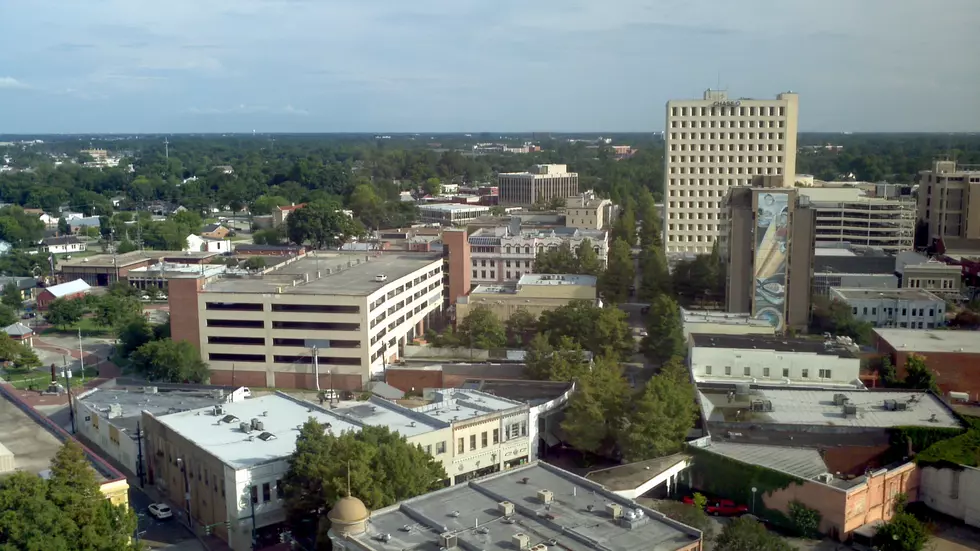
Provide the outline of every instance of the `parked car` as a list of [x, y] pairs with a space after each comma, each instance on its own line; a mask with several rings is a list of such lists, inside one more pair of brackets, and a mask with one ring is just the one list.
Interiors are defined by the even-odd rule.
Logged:
[[[750, 511], [747, 506], [736, 504], [733, 500], [723, 499], [717, 500], [713, 499], [709, 499], [706, 504], [705, 508], [705, 512], [711, 515], [718, 516], [737, 516], [746, 514]], [[686, 504], [694, 505], [694, 499], [690, 496], [686, 496], [681, 500]]]
[[159, 520], [169, 519], [172, 518], [172, 510], [168, 505], [160, 503], [155, 503], [148, 506], [148, 513], [155, 518]]

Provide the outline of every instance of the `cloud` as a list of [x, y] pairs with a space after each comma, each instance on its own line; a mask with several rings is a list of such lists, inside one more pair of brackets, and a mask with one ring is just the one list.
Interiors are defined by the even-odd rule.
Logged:
[[263, 105], [256, 105], [241, 104], [228, 108], [217, 108], [211, 107], [203, 108], [193, 107], [186, 110], [187, 113], [198, 115], [242, 115], [261, 114], [284, 115], [307, 116], [311, 113], [305, 109], [297, 108], [290, 104], [281, 107], [275, 108]]
[[27, 89], [31, 87], [29, 85], [19, 80], [12, 77], [6, 76], [8, 77], [0, 77], [0, 89]]

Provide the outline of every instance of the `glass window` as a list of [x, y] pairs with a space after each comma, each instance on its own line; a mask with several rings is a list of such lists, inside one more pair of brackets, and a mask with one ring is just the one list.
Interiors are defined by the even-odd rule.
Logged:
[[485, 430], [481, 435], [481, 447], [485, 448], [486, 447], [488, 446], [488, 434]]
[[747, 366], [743, 368], [743, 372], [744, 376], [749, 376], [751, 375], [751, 371], [750, 367]]
[[809, 370], [807, 369], [802, 369], [802, 373], [801, 371], [802, 378], [808, 378], [809, 376]]
[[267, 502], [271, 501], [271, 490], [270, 483], [267, 482], [262, 484], [262, 490], [263, 502]]
[[787, 368], [783, 368], [782, 372], [782, 376], [785, 378], [788, 378], [789, 376], [789, 369]]
[[465, 442], [463, 437], [458, 438], [458, 453], [462, 454], [463, 453], [465, 452]]
[[493, 429], [492, 434], [492, 438], [493, 444], [495, 444], [499, 443], [499, 429]]
[[707, 375], [711, 375], [712, 373], [712, 366], [708, 365], [710, 366], [705, 366], [705, 374]]
[[770, 368], [763, 368], [763, 376], [767, 378], [770, 376]]
[[470, 449], [471, 451], [476, 449], [477, 445], [477, 438], [475, 434], [471, 435], [470, 436]]
[[437, 454], [441, 454], [446, 453], [446, 444], [443, 440], [443, 442], [438, 442], [436, 446], [436, 450]]
[[725, 375], [731, 375], [731, 366], [726, 366], [725, 369]]
[[253, 485], [250, 489], [251, 493], [251, 503], [253, 504], [257, 504], [258, 502], [258, 487]]

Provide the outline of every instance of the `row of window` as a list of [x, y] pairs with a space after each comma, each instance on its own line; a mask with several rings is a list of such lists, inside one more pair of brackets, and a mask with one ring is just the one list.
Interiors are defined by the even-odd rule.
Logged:
[[[208, 344], [223, 345], [265, 346], [267, 340], [263, 337], [216, 336], [208, 336], [207, 340]], [[306, 343], [305, 339], [295, 338], [273, 338], [273, 346], [283, 346], [306, 347]], [[330, 340], [330, 348], [360, 348], [360, 340]]]
[[713, 236], [700, 234], [696, 235], [684, 235], [668, 234], [668, 242], [683, 242], [712, 243], [714, 238]]
[[694, 120], [690, 121], [682, 120], [671, 120], [671, 128], [773, 128], [783, 128], [786, 122], [782, 120], [758, 120], [741, 120]]
[[697, 157], [693, 156], [678, 156], [670, 155], [670, 163], [727, 163], [751, 163], [755, 162], [760, 163], [782, 163], [784, 158], [780, 155], [773, 156], [771, 155], [733, 155], [725, 156], [721, 155], [717, 156], [711, 155], [706, 156], [702, 155]]
[[957, 287], [952, 279], [930, 279], [910, 278], [908, 281], [908, 287], [913, 288], [918, 288], [931, 289], [938, 288], [952, 290], [958, 288]]
[[[925, 308], [911, 308], [911, 316], [925, 316]], [[882, 308], [883, 313], [890, 317], [897, 313], [898, 308], [887, 307], [889, 308]], [[908, 308], [901, 308], [901, 316], [908, 316]], [[935, 309], [930, 307], [928, 316], [931, 318], [935, 316]], [[877, 314], [877, 307], [870, 307], [871, 315], [876, 316]], [[869, 307], [863, 307], [862, 315], [867, 316], [869, 312]], [[853, 307], [852, 310], [854, 315], [858, 315], [858, 307]], [[940, 314], [943, 312], [940, 308]]]
[[[829, 369], [818, 369], [818, 378], [823, 379], [832, 379], [832, 371]], [[805, 379], [810, 378], [810, 369], [804, 367], [801, 371], [801, 378]], [[747, 366], [743, 368], [743, 376], [752, 377], [752, 368]], [[771, 369], [767, 367], [762, 369], [762, 377], [767, 378], [771, 377]], [[782, 368], [782, 378], [789, 378], [790, 374], [790, 368]], [[732, 375], [732, 366], [724, 366], [724, 375], [728, 376]], [[705, 366], [705, 375], [712, 375], [713, 370], [712, 366]]]
[[[745, 167], [706, 167], [700, 166], [696, 167], [676, 166], [670, 165], [669, 174], [707, 174], [730, 175], [739, 174], [754, 175], [781, 174], [781, 167]], [[725, 180], [718, 180], [720, 185]]]
[[[272, 321], [272, 329], [290, 330], [323, 331], [359, 331], [361, 327], [358, 323], [350, 323], [316, 322], [284, 321]], [[220, 328], [265, 329], [265, 320], [220, 319], [206, 319], [206, 327]]]
[[[216, 361], [238, 363], [266, 363], [266, 354], [219, 353], [208, 353], [208, 361]], [[318, 365], [325, 365], [352, 366], [360, 366], [361, 362], [360, 358], [354, 357], [340, 357], [324, 356], [318, 352]], [[273, 363], [280, 364], [312, 364], [312, 356], [308, 355], [273, 355]]]
[[[357, 314], [361, 311], [358, 305], [324, 305], [302, 304], [271, 304], [271, 312], [300, 313], [354, 314]], [[264, 311], [264, 303], [237, 303], [215, 302], [206, 302], [205, 305], [206, 310], [213, 311], [243, 311], [260, 312]]]
[[770, 143], [762, 144], [744, 143], [730, 144], [722, 143], [718, 144], [712, 143], [707, 144], [703, 143], [672, 143], [670, 146], [670, 151], [675, 152], [712, 152], [716, 151], [721, 152], [732, 152], [773, 151], [782, 152], [784, 147], [782, 143]]
[[762, 140], [784, 140], [784, 132], [761, 132], [757, 133], [753, 132], [726, 132], [670, 132], [670, 140], [684, 140], [688, 139], [695, 140], [704, 140], [708, 139], [713, 140], [753, 140], [757, 139]]
[[785, 117], [785, 106], [727, 106], [714, 105], [710, 106], [671, 107], [671, 116], [675, 117], [680, 116], [737, 116], [741, 117], [748, 116], [771, 116]]

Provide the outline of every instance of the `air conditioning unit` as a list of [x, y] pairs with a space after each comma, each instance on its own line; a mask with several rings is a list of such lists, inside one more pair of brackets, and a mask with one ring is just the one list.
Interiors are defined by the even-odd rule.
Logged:
[[542, 503], [548, 505], [546, 504], [551, 504], [554, 500], [554, 496], [552, 491], [546, 489], [542, 489], [537, 492], [537, 496]]
[[224, 413], [223, 407], [219, 405], [214, 405], [213, 410], [214, 415], [223, 415]]
[[605, 509], [605, 510], [610, 516], [613, 520], [617, 520], [622, 517], [623, 513], [622, 506], [616, 503], [607, 503]]
[[515, 511], [515, 507], [513, 503], [508, 501], [499, 502], [497, 508], [500, 513], [505, 516], [512, 516]]
[[539, 544], [532, 547], [531, 547], [529, 551], [547, 551], [548, 547], [544, 544]]
[[250, 424], [245, 422], [241, 422], [239, 426], [240, 426], [240, 430], [245, 433], [247, 433], [251, 432], [252, 428]]
[[523, 533], [515, 533], [512, 538], [512, 543], [516, 549], [521, 550], [527, 550], [530, 545], [530, 540], [529, 536]]
[[252, 418], [250, 423], [253, 430], [261, 431], [264, 430], [264, 423], [258, 419], [254, 418]]
[[447, 549], [453, 549], [457, 547], [457, 535], [453, 532], [447, 532], [440, 535], [440, 547]]

